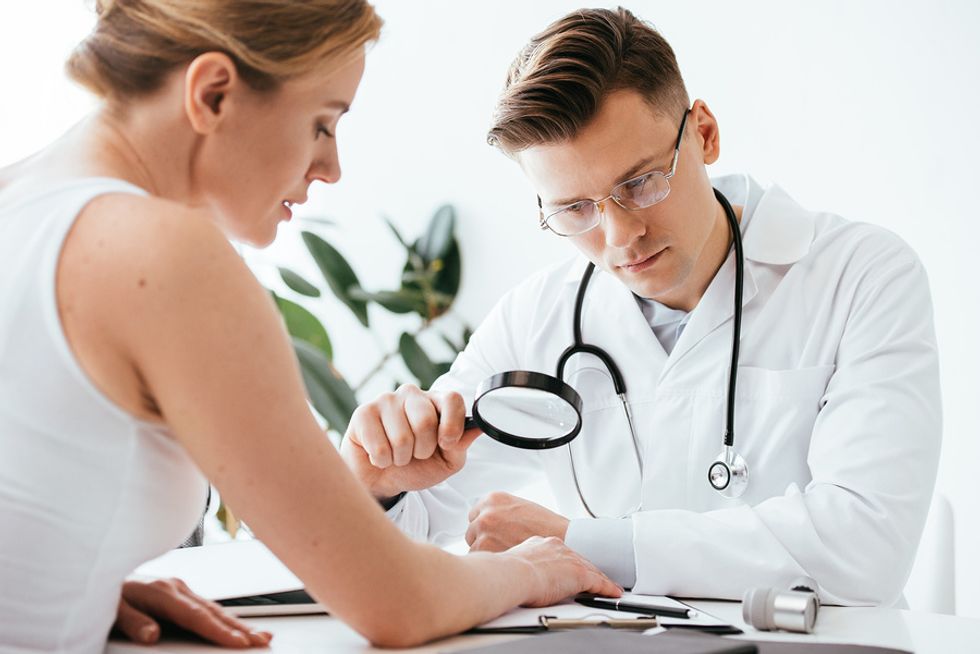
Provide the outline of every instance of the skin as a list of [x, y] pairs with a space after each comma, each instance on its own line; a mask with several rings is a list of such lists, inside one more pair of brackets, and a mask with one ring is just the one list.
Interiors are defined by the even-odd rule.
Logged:
[[[364, 67], [363, 56], [341, 67], [285, 81], [274, 93], [258, 94], [241, 80], [228, 56], [210, 51], [169, 76], [159, 90], [147, 96], [110, 104], [44, 151], [0, 174], [0, 181], [36, 176], [47, 180], [104, 175], [127, 180], [147, 190], [151, 195], [113, 194], [97, 197], [82, 211], [65, 241], [57, 273], [57, 297], [62, 323], [75, 356], [90, 379], [114, 403], [137, 418], [166, 425], [204, 473], [272, 551], [289, 566], [328, 609], [379, 646], [407, 646], [466, 629], [520, 604], [546, 606], [580, 590], [617, 596], [622, 590], [557, 539], [532, 538], [500, 555], [472, 554], [462, 558], [409, 540], [387, 520], [377, 504], [351, 474], [310, 413], [295, 356], [275, 306], [228, 241], [229, 237], [259, 246], [270, 242], [287, 214], [283, 200], [303, 201], [312, 182], [336, 183], [340, 176], [335, 137], [340, 117], [353, 100]], [[175, 582], [168, 586], [125, 585], [118, 628], [131, 635], [135, 624], [160, 617], [176, 621], [223, 645], [246, 646], [233, 632], [241, 628]], [[267, 643], [267, 636], [250, 633], [248, 645]]]
[[[669, 195], [663, 202], [632, 212], [610, 200], [602, 203], [602, 219], [594, 229], [568, 239], [584, 256], [627, 286], [635, 294], [688, 312], [694, 309], [726, 257], [730, 246], [730, 232], [724, 212], [716, 199], [705, 167], [719, 158], [720, 139], [717, 121], [704, 102], [698, 99], [690, 110]], [[577, 200], [605, 198], [617, 184], [652, 170], [669, 171], [682, 112], [658, 112], [636, 92], [622, 89], [607, 96], [594, 119], [569, 141], [536, 145], [514, 155], [541, 198], [545, 215]], [[447, 479], [465, 464], [465, 451], [477, 436], [468, 434], [448, 447], [442, 445], [462, 429], [462, 399], [454, 394], [425, 393], [409, 386], [357, 409], [341, 451], [349, 466], [377, 497], [390, 497], [404, 490], [427, 488]], [[564, 539], [569, 520], [537, 504], [499, 491], [480, 500], [470, 512], [466, 539], [472, 550], [503, 551], [532, 534]], [[635, 268], [629, 266], [656, 255], [655, 259]], [[735, 206], [736, 218], [741, 218], [742, 207]]]

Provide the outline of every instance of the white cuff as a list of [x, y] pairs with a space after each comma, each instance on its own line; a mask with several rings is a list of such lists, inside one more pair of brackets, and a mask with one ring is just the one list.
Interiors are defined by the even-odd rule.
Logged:
[[625, 588], [632, 588], [636, 579], [636, 567], [633, 544], [633, 527], [632, 520], [628, 518], [589, 518], [570, 520], [565, 539], [566, 545], [593, 563], [611, 579]]

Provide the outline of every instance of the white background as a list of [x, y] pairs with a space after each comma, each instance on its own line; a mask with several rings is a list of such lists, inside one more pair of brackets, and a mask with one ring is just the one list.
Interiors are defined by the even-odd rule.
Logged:
[[[945, 405], [945, 432], [938, 486], [953, 502], [957, 525], [958, 613], [980, 617], [980, 542], [975, 471], [980, 460], [976, 423], [979, 384], [980, 293], [975, 279], [978, 230], [974, 196], [978, 174], [975, 157], [980, 146], [980, 44], [980, 5], [964, 0], [925, 3], [865, 2], [658, 2], [635, 0], [629, 7], [659, 28], [675, 49], [692, 98], [706, 99], [722, 127], [722, 157], [710, 173], [750, 172], [763, 182], [777, 182], [806, 206], [882, 225], [900, 234], [916, 248], [930, 274], [941, 355]], [[386, 214], [408, 235], [418, 234], [437, 205], [449, 201], [457, 207], [464, 264], [463, 289], [454, 311], [475, 325], [502, 293], [532, 271], [568, 254], [568, 245], [535, 229], [534, 193], [511, 162], [484, 144], [484, 134], [508, 63], [527, 38], [580, 3], [555, 0], [490, 2], [377, 0], [386, 24], [383, 40], [373, 50], [353, 112], [341, 122], [340, 139], [344, 178], [338, 187], [315, 189], [300, 215], [330, 216], [340, 223], [322, 233], [347, 254], [366, 288], [393, 288], [397, 283], [403, 256], [379, 217]], [[26, 155], [64, 130], [94, 105], [91, 100], [62, 77], [64, 56], [91, 25], [92, 17], [77, 0], [6, 1], [0, 9], [0, 166]], [[379, 336], [366, 334], [342, 306], [327, 299], [319, 310], [336, 345], [338, 367], [356, 381], [409, 322], [372, 309]], [[247, 253], [262, 280], [275, 284], [273, 263], [284, 263], [317, 278], [299, 242], [297, 223], [281, 229], [278, 244], [263, 253]], [[390, 383], [379, 378], [366, 394]]]

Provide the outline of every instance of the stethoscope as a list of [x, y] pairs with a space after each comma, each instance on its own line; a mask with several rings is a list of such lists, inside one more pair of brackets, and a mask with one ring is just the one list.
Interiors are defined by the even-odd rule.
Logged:
[[[707, 470], [708, 481], [712, 488], [727, 498], [737, 498], [745, 491], [748, 481], [748, 468], [744, 458], [734, 450], [734, 424], [735, 396], [742, 311], [742, 296], [744, 269], [744, 262], [740, 229], [734, 210], [725, 196], [715, 188], [714, 195], [723, 208], [730, 227], [735, 253], [736, 270], [734, 296], [734, 311], [731, 360], [727, 396], [727, 415], [722, 450]], [[626, 385], [618, 366], [607, 352], [597, 346], [585, 343], [582, 336], [582, 316], [584, 299], [595, 268], [594, 264], [590, 262], [581, 279], [577, 292], [574, 313], [573, 331], [574, 341], [558, 358], [556, 377], [564, 381], [564, 369], [570, 358], [577, 354], [591, 354], [601, 361], [607, 370], [624, 411], [630, 431], [638, 468], [642, 480], [643, 460], [630, 409], [626, 397]], [[570, 441], [567, 445], [573, 481], [581, 503], [591, 517], [597, 517], [585, 499], [577, 473]], [[633, 513], [641, 509], [639, 504], [625, 515]]]

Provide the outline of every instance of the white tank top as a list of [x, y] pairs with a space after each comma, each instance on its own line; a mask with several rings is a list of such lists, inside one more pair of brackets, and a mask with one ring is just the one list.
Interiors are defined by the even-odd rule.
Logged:
[[63, 333], [56, 300], [55, 275], [64, 239], [82, 208], [97, 196], [107, 193], [144, 193], [141, 189], [117, 179], [85, 178], [44, 186], [31, 182], [0, 190], [0, 653], [101, 652], [115, 618], [122, 581], [137, 565], [178, 545], [192, 531], [202, 511], [207, 485], [188, 455], [167, 430], [129, 415], [103, 395], [80, 368]]

